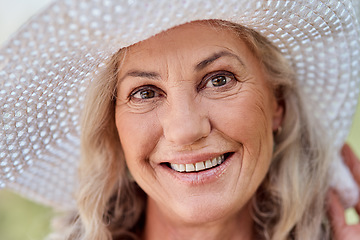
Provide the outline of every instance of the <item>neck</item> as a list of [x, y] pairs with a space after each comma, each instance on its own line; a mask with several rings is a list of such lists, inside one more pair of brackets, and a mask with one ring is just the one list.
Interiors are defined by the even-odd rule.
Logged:
[[182, 222], [181, 220], [177, 220], [175, 216], [169, 216], [158, 207], [155, 202], [150, 199], [148, 199], [146, 214], [146, 220], [144, 232], [142, 239], [145, 240], [156, 240], [160, 239], [167, 240], [180, 240], [184, 239], [191, 240], [200, 240], [204, 239], [211, 240], [249, 240], [253, 239], [253, 221], [251, 217], [251, 208], [249, 203], [239, 212], [234, 214], [234, 215], [215, 220], [197, 224]]

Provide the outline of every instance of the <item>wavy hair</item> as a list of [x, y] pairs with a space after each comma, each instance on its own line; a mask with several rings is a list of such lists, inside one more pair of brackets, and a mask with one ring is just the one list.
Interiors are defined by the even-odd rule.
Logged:
[[[296, 83], [296, 77], [289, 63], [283, 56], [280, 51], [265, 38], [255, 31], [233, 23], [218, 20], [202, 21], [212, 27], [232, 29], [247, 45], [252, 52], [260, 61], [276, 97], [285, 108], [284, 119], [282, 125], [282, 131], [274, 134], [275, 145], [272, 162], [265, 178], [252, 199], [253, 217], [257, 239], [295, 240], [314, 239], [329, 239], [331, 234], [325, 208], [326, 194], [328, 187], [328, 172], [330, 161], [327, 145], [322, 135], [323, 131], [320, 125], [303, 104], [301, 90]], [[81, 136], [82, 150], [82, 157], [80, 165], [80, 189], [77, 195], [78, 211], [73, 217], [66, 221], [65, 225], [70, 227], [66, 239], [106, 240], [115, 239], [138, 239], [144, 225], [146, 195], [132, 179], [127, 169], [118, 134], [115, 124], [115, 110], [117, 82], [117, 74], [126, 54], [126, 48], [118, 51], [105, 66], [101, 68], [89, 88], [82, 116], [82, 132]]]

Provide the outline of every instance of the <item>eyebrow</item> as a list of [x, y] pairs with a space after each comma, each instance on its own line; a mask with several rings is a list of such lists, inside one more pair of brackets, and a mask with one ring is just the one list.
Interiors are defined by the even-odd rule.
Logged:
[[[195, 69], [197, 71], [199, 71], [203, 69], [214, 62], [218, 59], [225, 56], [229, 56], [234, 58], [238, 60], [244, 67], [245, 65], [241, 59], [237, 55], [227, 51], [222, 51], [213, 54], [207, 58], [196, 64]], [[124, 79], [129, 76], [134, 77], [146, 78], [151, 79], [158, 79], [160, 78], [160, 74], [156, 72], [150, 72], [137, 70], [133, 70], [125, 74], [120, 80], [120, 81]]]
[[224, 56], [228, 56], [236, 58], [244, 67], [245, 65], [243, 62], [237, 55], [227, 51], [220, 51], [222, 52], [215, 53], [209, 57], [199, 63], [195, 66], [195, 70], [198, 71], [202, 70], [203, 69], [218, 59]]
[[137, 77], [153, 79], [159, 78], [161, 76], [158, 73], [154, 72], [150, 72], [135, 70], [128, 72], [123, 78], [127, 77], [125, 76]]

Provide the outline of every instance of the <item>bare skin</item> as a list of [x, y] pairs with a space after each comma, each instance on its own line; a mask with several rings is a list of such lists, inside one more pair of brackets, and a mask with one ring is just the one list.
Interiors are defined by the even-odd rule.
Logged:
[[[228, 30], [211, 28], [193, 23], [173, 29], [142, 42], [129, 47], [126, 58], [119, 72], [119, 85], [116, 110], [116, 125], [126, 158], [128, 167], [135, 180], [148, 196], [145, 228], [142, 239], [147, 240], [165, 239], [170, 240], [196, 240], [200, 239], [215, 240], [254, 240], [250, 200], [266, 174], [271, 160], [273, 141], [272, 133], [280, 126], [283, 115], [283, 108], [277, 103], [256, 59], [242, 42]], [[329, 195], [329, 213], [336, 240], [354, 240], [360, 237], [360, 225], [347, 226], [345, 221], [343, 209], [335, 192], [331, 191]], [[231, 153], [229, 158], [217, 167], [207, 170], [189, 173], [172, 169], [169, 164], [193, 164], [225, 154]], [[360, 185], [360, 162], [346, 144], [343, 149], [343, 158], [351, 170], [356, 180]], [[360, 214], [360, 201], [355, 208]]]
[[[273, 148], [273, 133], [281, 123], [283, 115], [283, 107], [278, 103], [257, 59], [242, 40], [229, 29], [217, 28], [198, 23], [189, 23], [167, 31], [128, 48], [126, 57], [119, 71], [119, 83], [115, 116], [116, 124], [128, 168], [135, 180], [148, 196], [144, 240], [176, 240], [180, 239], [193, 240], [201, 239], [214, 240], [253, 240], [253, 224], [249, 202], [267, 173], [271, 160]], [[218, 157], [226, 159], [212, 167], [187, 171], [190, 165], [204, 167], [205, 163]], [[186, 166], [186, 170], [175, 170], [171, 165], [179, 166]]]
[[[210, 222], [207, 224], [201, 224], [197, 225], [191, 224], [186, 224], [180, 225], [170, 221], [164, 216], [156, 216], [162, 212], [153, 210], [156, 206], [152, 207], [153, 201], [148, 201], [149, 209], [147, 217], [147, 222], [145, 230], [144, 229], [143, 239], [163, 239], [180, 240], [189, 239], [193, 240], [214, 239], [239, 240], [240, 239], [254, 239], [253, 232], [250, 230], [253, 229], [253, 223], [250, 216], [251, 206], [249, 205], [244, 208], [241, 216], [239, 214], [234, 214], [234, 216], [223, 220]], [[243, 216], [248, 216], [247, 218], [241, 217]]]

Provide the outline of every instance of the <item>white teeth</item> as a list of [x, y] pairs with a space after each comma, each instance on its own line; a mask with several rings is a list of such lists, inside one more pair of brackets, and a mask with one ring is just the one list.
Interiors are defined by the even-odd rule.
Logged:
[[217, 164], [221, 164], [224, 160], [224, 155], [220, 155], [222, 156], [217, 157]]
[[173, 170], [178, 171], [179, 171], [179, 165], [174, 163], [171, 163], [170, 165]]
[[205, 168], [211, 168], [213, 166], [211, 160], [207, 160], [205, 163]]
[[221, 160], [222, 160], [220, 156], [218, 157], [217, 158], [217, 164], [221, 164]]
[[217, 158], [215, 158], [211, 160], [212, 162], [212, 166], [216, 166], [217, 164]]
[[195, 167], [194, 164], [187, 164], [185, 165], [186, 167], [186, 172], [190, 172], [195, 171]]
[[180, 172], [193, 172], [211, 168], [216, 166], [219, 165], [224, 162], [225, 158], [224, 155], [220, 155], [220, 156], [214, 158], [210, 160], [211, 159], [202, 162], [198, 162], [194, 164], [181, 164], [171, 163], [170, 165], [173, 170]]
[[185, 170], [185, 165], [183, 164], [172, 164], [174, 163], [170, 164], [172, 169], [179, 172], [184, 172]]
[[185, 172], [186, 170], [185, 165], [183, 164], [179, 164], [179, 172]]
[[205, 167], [204, 162], [197, 162], [195, 165], [196, 171], [199, 171], [205, 169]]

